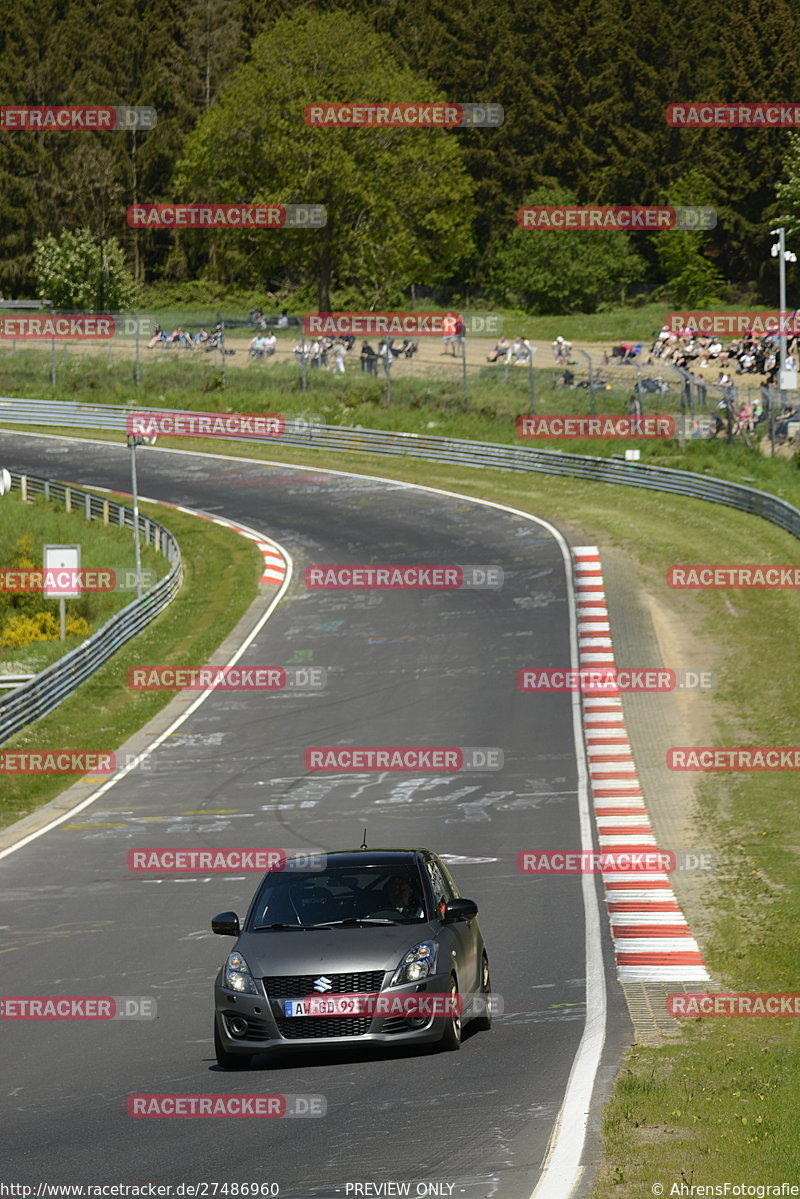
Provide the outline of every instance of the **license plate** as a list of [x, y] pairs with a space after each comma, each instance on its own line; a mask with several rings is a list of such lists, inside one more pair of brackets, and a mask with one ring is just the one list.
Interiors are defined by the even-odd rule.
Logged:
[[289, 1017], [316, 1016], [347, 1016], [365, 1014], [366, 1004], [360, 997], [342, 996], [327, 997], [284, 1000], [284, 1016]]

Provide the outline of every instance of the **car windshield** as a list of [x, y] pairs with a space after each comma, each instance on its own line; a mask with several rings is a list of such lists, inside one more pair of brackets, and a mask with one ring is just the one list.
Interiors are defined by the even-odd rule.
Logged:
[[272, 871], [265, 878], [254, 904], [251, 928], [255, 930], [276, 926], [310, 928], [324, 926], [339, 927], [358, 926], [364, 923], [386, 924], [423, 922], [426, 918], [425, 901], [418, 870], [414, 863], [403, 863], [398, 865], [330, 866], [321, 871]]

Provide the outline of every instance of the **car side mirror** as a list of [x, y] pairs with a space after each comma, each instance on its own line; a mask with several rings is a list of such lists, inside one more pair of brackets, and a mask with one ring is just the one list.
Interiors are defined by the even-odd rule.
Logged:
[[224, 912], [214, 917], [211, 922], [211, 928], [213, 933], [222, 935], [233, 936], [238, 936], [240, 932], [240, 926], [238, 916], [235, 912]]
[[442, 918], [445, 923], [470, 920], [476, 917], [478, 913], [478, 906], [473, 900], [461, 898], [448, 901], [442, 914]]

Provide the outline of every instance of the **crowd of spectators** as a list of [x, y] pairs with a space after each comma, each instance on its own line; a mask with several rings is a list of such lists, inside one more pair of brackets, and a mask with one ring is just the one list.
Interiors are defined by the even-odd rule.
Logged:
[[[765, 334], [760, 337], [748, 329], [740, 338], [731, 339], [726, 345], [716, 335], [702, 335], [687, 329], [675, 333], [665, 325], [655, 337], [650, 347], [647, 364], [660, 361], [684, 368], [718, 366], [721, 373], [715, 382], [725, 385], [732, 381], [731, 372], [738, 374], [757, 374], [763, 376], [767, 386], [776, 386], [779, 368], [780, 339], [777, 334]], [[787, 366], [796, 363], [796, 351], [798, 337], [787, 338]]]
[[516, 337], [512, 343], [502, 334], [493, 349], [487, 355], [487, 362], [494, 363], [502, 362], [507, 365], [513, 363], [524, 363], [531, 360], [534, 350], [527, 337], [521, 336]]
[[205, 328], [201, 328], [194, 334], [177, 326], [169, 335], [160, 325], [156, 324], [153, 337], [147, 344], [147, 349], [158, 347], [163, 349], [175, 346], [191, 350], [203, 349], [208, 350], [214, 350], [223, 346], [224, 338], [222, 323], [218, 323], [213, 331], [209, 332]]
[[[335, 373], [345, 373], [345, 365], [346, 355], [351, 352], [356, 341], [354, 336], [342, 336], [335, 339], [328, 337], [318, 338], [308, 342], [298, 342], [293, 348], [293, 353], [298, 360], [305, 361], [312, 368], [332, 368]], [[378, 376], [379, 363], [383, 365], [384, 371], [388, 374], [394, 360], [400, 357], [411, 358], [418, 350], [418, 343], [408, 338], [403, 339], [399, 345], [395, 345], [396, 337], [386, 337], [379, 340], [377, 351], [367, 340], [362, 343], [359, 357], [362, 372]]]

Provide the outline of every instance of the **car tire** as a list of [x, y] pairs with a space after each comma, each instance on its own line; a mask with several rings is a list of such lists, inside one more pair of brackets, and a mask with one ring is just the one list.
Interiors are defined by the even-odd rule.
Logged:
[[[440, 1050], [447, 1052], [460, 1050], [461, 1044], [462, 1022], [460, 1013], [444, 1019], [444, 1027], [439, 1046]], [[451, 975], [450, 990], [451, 997], [458, 997], [459, 993], [456, 977]]]
[[481, 995], [485, 1006], [483, 1011], [473, 1021], [475, 1028], [482, 1031], [487, 1031], [491, 1029], [492, 1025], [491, 994], [491, 982], [487, 955], [484, 952], [482, 960], [481, 983]]
[[231, 1054], [224, 1046], [219, 1032], [216, 1017], [214, 1023], [214, 1046], [217, 1063], [222, 1070], [240, 1070], [251, 1064], [253, 1054]]

